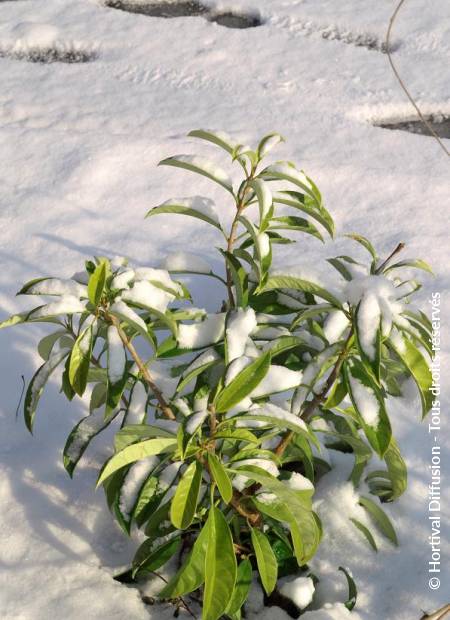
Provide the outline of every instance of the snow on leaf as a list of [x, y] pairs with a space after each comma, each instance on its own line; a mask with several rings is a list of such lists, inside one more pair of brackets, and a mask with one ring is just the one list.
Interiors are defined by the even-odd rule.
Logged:
[[227, 316], [225, 332], [226, 336], [227, 358], [229, 362], [244, 355], [248, 337], [254, 331], [257, 326], [255, 311], [251, 308], [244, 309], [240, 308], [239, 309], [229, 312]]
[[204, 158], [193, 155], [177, 155], [163, 160], [159, 164], [187, 169], [188, 170], [204, 176], [216, 182], [233, 194], [233, 188], [231, 179], [228, 174], [214, 163]]
[[108, 354], [108, 378], [110, 383], [114, 384], [121, 380], [124, 374], [126, 363], [126, 353], [121, 339], [115, 326], [109, 326], [107, 332]]
[[209, 314], [202, 322], [191, 324], [180, 324], [178, 334], [178, 346], [182, 349], [199, 349], [216, 343], [223, 339], [225, 331], [225, 313]]
[[64, 314], [73, 314], [85, 312], [85, 305], [76, 297], [72, 295], [62, 296], [60, 300], [47, 304], [31, 312], [28, 316], [29, 320], [35, 320], [35, 319]]
[[42, 278], [37, 280], [34, 280], [23, 287], [17, 294], [36, 295], [63, 296], [72, 296], [78, 298], [82, 297], [87, 298], [87, 287], [71, 279], [46, 278]]

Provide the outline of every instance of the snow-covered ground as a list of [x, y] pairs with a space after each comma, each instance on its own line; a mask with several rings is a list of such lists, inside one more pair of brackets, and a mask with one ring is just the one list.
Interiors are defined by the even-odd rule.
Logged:
[[[164, 156], [205, 149], [184, 136], [191, 128], [221, 128], [249, 143], [275, 129], [288, 139], [276, 155], [297, 161], [319, 185], [341, 233], [355, 230], [370, 237], [385, 256], [401, 241], [407, 242], [407, 255], [427, 258], [438, 275], [420, 293], [424, 308], [432, 290], [443, 293], [443, 342], [449, 342], [448, 160], [432, 138], [373, 127], [373, 123], [412, 119], [412, 110], [389, 69], [386, 55], [379, 51], [394, 3], [390, 0], [242, 0], [216, 3], [217, 8], [259, 9], [264, 22], [261, 27], [240, 30], [226, 28], [201, 17], [161, 19], [105, 8], [98, 0], [13, 0], [0, 2], [0, 319], [24, 306], [14, 295], [22, 282], [39, 275], [72, 275], [88, 254], [127, 255], [137, 264], [157, 264], [167, 251], [186, 250], [205, 254], [217, 263], [213, 248], [219, 241], [208, 228], [180, 217], [142, 219], [147, 210], [170, 196], [204, 192], [216, 198], [224, 221], [231, 215], [221, 193], [208, 183], [175, 171], [154, 167]], [[93, 446], [71, 482], [63, 468], [60, 455], [66, 435], [84, 410], [81, 401], [68, 404], [53, 385], [41, 403], [33, 439], [15, 414], [23, 373], [28, 380], [39, 362], [34, 347], [45, 328], [36, 326], [0, 332], [0, 470], [0, 617], [4, 620], [72, 620], [170, 618], [172, 612], [143, 605], [137, 592], [113, 581], [110, 576], [126, 565], [136, 542], [125, 540], [106, 509], [102, 493], [93, 491], [97, 468], [107, 449], [102, 441]], [[325, 575], [319, 600], [334, 603], [345, 599], [343, 575], [336, 572], [340, 563], [350, 568], [361, 591], [356, 611], [347, 617], [363, 620], [412, 620], [448, 602], [448, 570], [441, 575], [442, 588], [433, 592], [428, 588], [429, 533], [427, 490], [433, 437], [419, 420], [419, 407], [413, 395], [394, 410], [394, 427], [409, 467], [409, 490], [398, 503], [387, 508], [397, 527], [401, 544], [397, 550], [381, 540], [377, 556], [342, 516], [355, 510], [352, 492], [345, 481], [349, 462], [336, 453], [337, 470], [323, 478], [316, 494], [332, 506], [324, 521], [328, 533], [313, 567]], [[427, 113], [449, 114], [450, 5], [442, 0], [408, 0], [394, 29], [395, 59], [412, 93]], [[338, 255], [350, 242], [339, 239], [333, 247], [302, 239], [300, 245], [281, 250], [279, 262]], [[47, 52], [92, 59], [90, 63], [28, 63], [26, 55]], [[250, 617], [271, 620], [288, 617], [276, 607], [262, 611], [255, 595]], [[340, 607], [306, 614], [305, 620], [345, 619], [348, 615]], [[449, 354], [443, 357], [443, 413], [449, 401]], [[196, 284], [197, 306], [218, 297], [214, 285], [202, 290]], [[450, 472], [448, 442], [442, 446], [443, 468]], [[446, 441], [444, 414], [440, 443]]]

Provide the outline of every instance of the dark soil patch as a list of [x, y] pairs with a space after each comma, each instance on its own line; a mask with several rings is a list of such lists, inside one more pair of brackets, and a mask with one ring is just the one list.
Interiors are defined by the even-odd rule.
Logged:
[[123, 0], [106, 0], [105, 6], [132, 13], [145, 15], [153, 17], [170, 18], [189, 16], [197, 16], [205, 14], [209, 10], [205, 6], [195, 0], [191, 0], [176, 2], [142, 2], [136, 3]]
[[55, 62], [72, 64], [79, 63], [85, 63], [90, 62], [96, 59], [97, 55], [90, 51], [83, 50], [48, 48], [40, 48], [32, 49], [24, 50], [0, 50], [0, 57], [7, 57], [16, 60], [21, 60], [30, 62], [46, 64]]
[[228, 12], [212, 14], [208, 19], [213, 22], [225, 27], [235, 29], [243, 29], [261, 26], [263, 22], [259, 16], [255, 14], [244, 14]]
[[[426, 136], [432, 136], [429, 130], [421, 120], [412, 120], [410, 121], [388, 122], [380, 122], [375, 124], [375, 126], [392, 130], [399, 130]], [[435, 133], [441, 138], [450, 139], [450, 116], [427, 116], [426, 119], [430, 124]]]

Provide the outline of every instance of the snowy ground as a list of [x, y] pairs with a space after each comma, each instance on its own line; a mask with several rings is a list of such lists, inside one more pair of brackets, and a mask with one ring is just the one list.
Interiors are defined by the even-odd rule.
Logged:
[[[147, 209], [172, 195], [211, 192], [212, 186], [175, 171], [154, 168], [162, 157], [191, 150], [197, 145], [183, 137], [191, 128], [222, 128], [250, 143], [273, 129], [289, 138], [278, 155], [298, 162], [319, 185], [341, 233], [355, 230], [370, 237], [384, 255], [405, 240], [409, 255], [427, 258], [438, 274], [422, 293], [424, 308], [431, 291], [448, 292], [448, 159], [431, 138], [374, 127], [372, 123], [411, 119], [411, 109], [389, 69], [385, 53], [354, 44], [355, 40], [379, 49], [395, 2], [362, 0], [237, 0], [220, 6], [260, 9], [265, 24], [258, 28], [233, 31], [198, 17], [163, 20], [105, 8], [96, 0], [14, 0], [0, 2], [0, 318], [24, 306], [14, 296], [19, 284], [37, 275], [70, 275], [89, 254], [127, 255], [137, 264], [155, 264], [169, 250], [184, 249], [213, 256], [218, 239], [199, 223], [178, 219], [142, 220]], [[67, 404], [53, 387], [41, 403], [34, 439], [14, 417], [23, 373], [28, 380], [39, 362], [33, 348], [45, 329], [36, 326], [0, 333], [1, 439], [0, 617], [5, 620], [72, 620], [169, 618], [169, 612], [145, 607], [136, 592], [114, 582], [110, 576], [127, 563], [135, 543], [124, 539], [105, 508], [102, 493], [93, 491], [96, 470], [105, 446], [95, 445], [71, 482], [63, 469], [60, 457], [64, 439], [82, 411], [82, 403]], [[449, 601], [444, 585], [433, 593], [428, 587], [427, 490], [432, 439], [425, 424], [420, 427], [418, 405], [411, 397], [395, 411], [394, 426], [411, 473], [408, 494], [388, 510], [397, 525], [401, 543], [398, 550], [381, 541], [377, 557], [339, 518], [353, 502], [345, 485], [347, 460], [340, 457], [337, 470], [324, 479], [317, 496], [328, 497], [334, 507], [325, 521], [328, 533], [315, 565], [330, 575], [341, 563], [351, 568], [361, 590], [357, 610], [350, 617], [365, 620], [419, 620], [421, 609], [432, 610]], [[442, 1], [409, 0], [400, 14], [394, 35], [396, 61], [408, 85], [426, 112], [449, 114], [448, 67], [450, 52], [450, 6]], [[283, 261], [335, 255], [349, 243], [338, 239], [337, 247], [311, 242], [283, 251]], [[26, 53], [51, 49], [93, 58], [90, 63], [27, 63]], [[344, 600], [337, 583], [324, 583], [324, 602]], [[338, 610], [306, 614], [305, 620], [343, 619], [348, 615]], [[275, 620], [288, 617], [274, 608], [261, 613], [254, 603], [254, 617]], [[217, 291], [197, 289], [197, 304], [210, 302]], [[447, 320], [442, 337], [448, 344], [450, 328]], [[442, 369], [445, 383], [449, 359], [446, 355]]]

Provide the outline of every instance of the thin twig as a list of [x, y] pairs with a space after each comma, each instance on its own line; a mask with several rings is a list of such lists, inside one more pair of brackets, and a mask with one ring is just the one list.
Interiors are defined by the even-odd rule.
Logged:
[[161, 391], [154, 382], [147, 367], [138, 354], [131, 341], [130, 341], [120, 325], [120, 321], [114, 316], [106, 313], [105, 316], [110, 323], [117, 329], [119, 336], [123, 344], [128, 351], [138, 367], [143, 378], [149, 386], [159, 403], [162, 412], [165, 417], [170, 420], [175, 420], [176, 417], [163, 395]]
[[418, 114], [420, 119], [425, 126], [441, 147], [448, 157], [450, 156], [450, 152], [439, 137], [423, 114], [404, 83], [392, 59], [390, 48], [390, 41], [392, 29], [396, 18], [405, 0], [400, 0], [392, 16], [391, 16], [386, 36], [386, 51], [390, 65], [401, 87]]
[[380, 274], [388, 264], [398, 253], [404, 249], [405, 245], [405, 244], [401, 242], [398, 245], [392, 253], [384, 260], [380, 266], [376, 269], [375, 274]]

